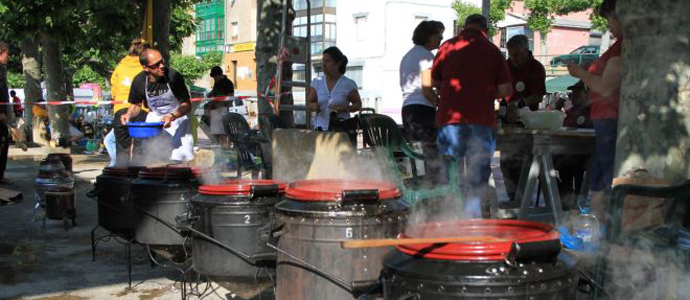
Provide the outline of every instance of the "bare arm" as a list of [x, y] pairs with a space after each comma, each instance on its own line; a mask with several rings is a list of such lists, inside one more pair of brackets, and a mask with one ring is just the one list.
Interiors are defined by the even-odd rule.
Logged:
[[421, 75], [422, 81], [422, 93], [427, 100], [433, 105], [436, 106], [438, 103], [438, 96], [433, 89], [434, 85], [434, 81], [433, 81], [431, 73], [432, 73], [431, 68], [426, 70], [422, 71]]
[[353, 89], [348, 95], [348, 100], [351, 105], [346, 109], [350, 112], [356, 112], [360, 110], [362, 106], [361, 98], [359, 94], [357, 89]]
[[129, 122], [129, 120], [133, 117], [135, 117], [140, 113], [141, 109], [141, 104], [143, 103], [139, 102], [141, 103], [132, 104], [128, 109], [126, 113], [122, 115], [120, 120], [123, 125]]
[[497, 87], [496, 94], [494, 98], [495, 99], [497, 99], [507, 97], [512, 94], [512, 84], [509, 82], [501, 84], [500, 83]]
[[621, 67], [622, 65], [620, 57], [613, 57], [608, 60], [602, 75], [592, 74], [576, 64], [568, 64], [568, 69], [571, 75], [581, 79], [591, 90], [604, 97], [611, 96], [620, 90], [621, 82]]
[[316, 112], [320, 112], [320, 108], [318, 104], [318, 97], [315, 89], [311, 87], [308, 88], [307, 103], [307, 110], [309, 111]]

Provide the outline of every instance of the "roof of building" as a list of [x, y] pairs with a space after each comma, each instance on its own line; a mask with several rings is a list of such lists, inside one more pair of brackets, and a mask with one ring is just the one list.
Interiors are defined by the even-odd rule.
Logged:
[[[557, 18], [558, 19], [554, 19], [553, 24], [554, 27], [562, 27], [575, 28], [590, 29], [592, 26], [591, 22], [587, 21], [583, 21]], [[506, 13], [505, 19], [499, 22], [498, 27], [500, 28], [521, 25], [526, 25], [528, 17], [526, 16], [510, 13]]]

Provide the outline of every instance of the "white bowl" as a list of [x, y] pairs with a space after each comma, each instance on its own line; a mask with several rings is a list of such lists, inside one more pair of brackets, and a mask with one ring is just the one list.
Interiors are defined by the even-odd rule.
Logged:
[[553, 130], [560, 130], [563, 124], [566, 114], [560, 111], [536, 111], [523, 114], [520, 117], [522, 121], [528, 129]]

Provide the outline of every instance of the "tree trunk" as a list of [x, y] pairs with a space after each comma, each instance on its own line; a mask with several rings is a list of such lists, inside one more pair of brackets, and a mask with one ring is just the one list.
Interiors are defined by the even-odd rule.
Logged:
[[[292, 32], [291, 30], [295, 15], [293, 8], [293, 0], [286, 0], [286, 4], [289, 8], [288, 13], [286, 20], [286, 36], [292, 36]], [[280, 102], [282, 106], [284, 104], [289, 105], [294, 105], [294, 97], [292, 93], [293, 89], [292, 86], [287, 86], [283, 85], [281, 88], [281, 91], [290, 93], [280, 97]], [[292, 65], [294, 63], [287, 61], [283, 63], [282, 74], [283, 81], [288, 80], [292, 80], [293, 74]], [[294, 111], [280, 111], [280, 117], [285, 123], [288, 127], [294, 127]]]
[[[257, 76], [257, 94], [262, 95], [266, 92], [272, 78], [276, 75], [277, 67], [277, 57], [282, 17], [281, 10], [282, 5], [281, 0], [257, 0], [257, 33], [256, 52], [257, 68], [256, 72]], [[271, 113], [271, 108], [266, 99], [259, 97], [258, 104], [258, 109], [260, 114]]]
[[155, 0], [153, 7], [153, 33], [154, 45], [161, 53], [166, 62], [170, 62], [170, 56], [169, 52], [170, 48], [169, 37], [172, 8], [170, 0]]
[[539, 61], [544, 65], [547, 65], [549, 60], [548, 55], [547, 47], [548, 47], [547, 43], [548, 33], [546, 33], [540, 32], [540, 57]]
[[[67, 97], [66, 87], [62, 61], [60, 42], [53, 35], [43, 32], [40, 34], [44, 52], [44, 62], [46, 69], [47, 97], [46, 101], [65, 101]], [[69, 140], [70, 136], [69, 129], [69, 118], [70, 106], [66, 105], [47, 105], [50, 116], [51, 135], [51, 139], [62, 139]]]
[[25, 125], [27, 141], [33, 141], [32, 130], [33, 111], [32, 113], [33, 104], [42, 96], [42, 90], [40, 85], [41, 79], [41, 69], [39, 57], [39, 52], [38, 41], [33, 38], [26, 38], [21, 41], [20, 46], [22, 53], [22, 66], [25, 80], [24, 87], [25, 116], [26, 126]]
[[690, 178], [690, 48], [687, 38], [687, 30], [690, 26], [690, 19], [686, 16], [690, 8], [690, 1], [656, 0], [640, 0], [636, 1], [619, 1], [617, 10], [624, 36], [622, 47], [622, 77], [618, 137], [616, 149], [616, 167], [614, 175], [620, 176], [631, 170], [639, 168], [647, 169], [653, 177], [666, 179], [674, 183], [679, 183]]

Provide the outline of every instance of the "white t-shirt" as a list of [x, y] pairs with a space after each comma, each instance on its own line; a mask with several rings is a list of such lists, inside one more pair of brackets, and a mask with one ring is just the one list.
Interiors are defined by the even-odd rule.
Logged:
[[[332, 91], [328, 91], [327, 82], [325, 76], [322, 76], [314, 79], [311, 84], [311, 87], [314, 88], [317, 94], [318, 104], [320, 108], [320, 112], [316, 114], [312, 125], [314, 129], [320, 127], [324, 130], [328, 130], [330, 118], [330, 111], [329, 106], [333, 104], [336, 105], [349, 105], [348, 96], [352, 90], [357, 89], [357, 84], [352, 80], [343, 75], [342, 75], [335, 84]], [[343, 112], [338, 114], [338, 117], [345, 119], [350, 118], [350, 112]]]
[[434, 59], [433, 53], [424, 47], [416, 44], [412, 49], [408, 51], [401, 61], [400, 66], [400, 82], [403, 98], [403, 106], [418, 104], [434, 107], [424, 96], [422, 92], [422, 80], [421, 75], [422, 71], [429, 69], [432, 67]]

